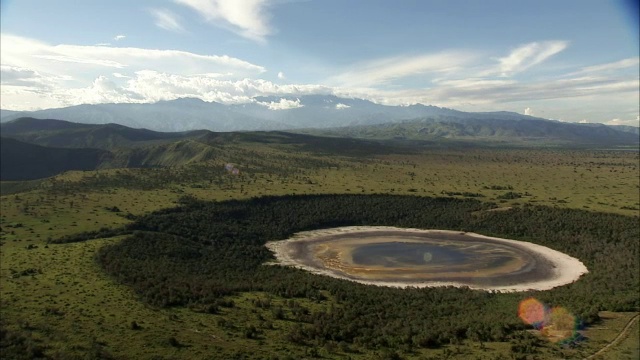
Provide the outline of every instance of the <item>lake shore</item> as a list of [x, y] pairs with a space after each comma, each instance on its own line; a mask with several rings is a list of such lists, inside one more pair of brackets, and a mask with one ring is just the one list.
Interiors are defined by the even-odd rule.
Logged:
[[[328, 276], [370, 285], [404, 288], [413, 287], [419, 288], [452, 286], [457, 287], [467, 287], [479, 290], [503, 292], [517, 292], [533, 290], [547, 290], [574, 282], [589, 271], [582, 262], [570, 256], [547, 247], [527, 242], [491, 237], [473, 233], [466, 233], [458, 231], [413, 229], [381, 226], [353, 226], [309, 231], [297, 233], [290, 239], [269, 242], [265, 245], [274, 253], [277, 261], [269, 264], [297, 267], [315, 274]], [[305, 249], [315, 243], [328, 240], [335, 241], [342, 236], [353, 238], [362, 233], [394, 233], [438, 237], [463, 236], [471, 241], [475, 240], [507, 245], [527, 252], [544, 264], [545, 278], [536, 280], [524, 279], [521, 283], [505, 285], [484, 285], [472, 284], [456, 281], [417, 281], [403, 280], [393, 281], [361, 279], [338, 272], [324, 266], [313, 259], [313, 254], [305, 253]]]

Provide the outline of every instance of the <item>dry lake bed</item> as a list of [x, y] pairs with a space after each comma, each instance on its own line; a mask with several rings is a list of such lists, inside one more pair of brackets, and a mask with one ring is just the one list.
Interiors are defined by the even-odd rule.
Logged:
[[470, 288], [505, 292], [535, 290], [545, 290], [571, 283], [577, 280], [588, 271], [582, 262], [561, 252], [534, 243], [484, 236], [478, 234], [443, 230], [429, 230], [374, 226], [357, 226], [316, 230], [298, 233], [289, 239], [270, 242], [265, 245], [275, 254], [277, 264], [296, 267], [315, 273], [372, 285], [400, 287], [466, 286]]

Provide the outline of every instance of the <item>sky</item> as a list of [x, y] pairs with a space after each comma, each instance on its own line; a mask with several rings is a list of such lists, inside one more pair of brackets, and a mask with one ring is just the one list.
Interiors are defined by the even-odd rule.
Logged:
[[[0, 0], [0, 107], [5, 110], [32, 110], [84, 104], [135, 102], [144, 103], [187, 97], [230, 104], [252, 102], [256, 96], [302, 96], [308, 94], [330, 94], [344, 97], [361, 98], [388, 105], [426, 104], [466, 111], [510, 111], [569, 122], [591, 122], [639, 126], [640, 89], [638, 0], [565, 0], [561, 1], [465, 0], [148, 0], [73, 1]], [[300, 106], [298, 101], [281, 101], [281, 105]]]

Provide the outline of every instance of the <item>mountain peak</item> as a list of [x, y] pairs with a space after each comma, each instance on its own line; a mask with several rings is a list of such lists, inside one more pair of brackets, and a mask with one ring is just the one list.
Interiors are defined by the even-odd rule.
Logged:
[[182, 98], [178, 98], [171, 100], [162, 100], [157, 102], [160, 103], [171, 104], [182, 105], [199, 105], [197, 106], [208, 104], [220, 104], [216, 102], [208, 102], [196, 97], [180, 97]]

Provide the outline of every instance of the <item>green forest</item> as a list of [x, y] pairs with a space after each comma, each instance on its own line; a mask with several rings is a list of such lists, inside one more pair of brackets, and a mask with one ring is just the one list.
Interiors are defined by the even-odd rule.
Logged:
[[[126, 240], [101, 248], [96, 255], [96, 260], [114, 279], [133, 288], [141, 300], [154, 307], [184, 307], [215, 316], [223, 309], [235, 306], [231, 296], [246, 292], [262, 292], [287, 299], [282, 305], [273, 305], [268, 297], [255, 302], [255, 307], [272, 311], [274, 319], [285, 319], [294, 323], [286, 336], [289, 342], [300, 345], [337, 347], [344, 351], [358, 348], [411, 350], [415, 348], [435, 348], [464, 341], [512, 341], [514, 354], [532, 352], [539, 338], [523, 336], [520, 330], [528, 328], [517, 316], [518, 303], [532, 295], [550, 306], [564, 306], [577, 316], [580, 327], [598, 321], [598, 311], [637, 311], [640, 306], [637, 290], [640, 277], [638, 260], [640, 256], [638, 217], [529, 205], [504, 211], [487, 211], [493, 204], [467, 199], [382, 195], [291, 195], [213, 202], [184, 197], [180, 206], [161, 210], [139, 217], [123, 227], [83, 233], [53, 240], [58, 243], [74, 242], [128, 233]], [[468, 231], [487, 235], [527, 241], [549, 247], [580, 259], [590, 271], [573, 284], [542, 292], [496, 293], [452, 287], [409, 289], [368, 286], [285, 267], [264, 265], [275, 258], [264, 245], [267, 241], [285, 239], [300, 231], [355, 225], [375, 225]], [[265, 320], [260, 326], [244, 329], [247, 338], [258, 337], [272, 325]], [[330, 306], [314, 307], [300, 305], [303, 300]], [[244, 324], [225, 323], [220, 326], [242, 328]]]

